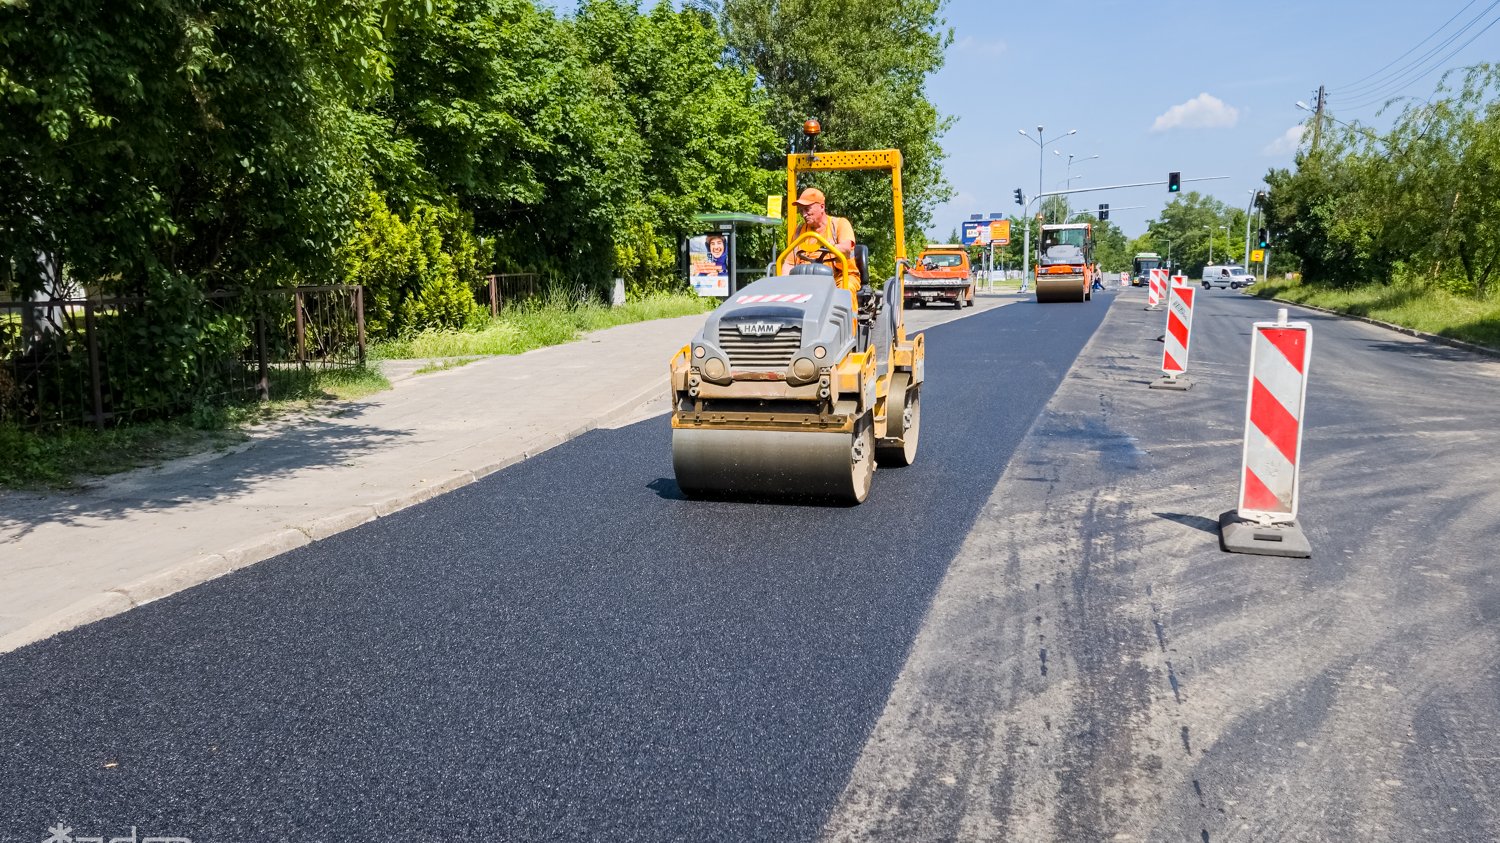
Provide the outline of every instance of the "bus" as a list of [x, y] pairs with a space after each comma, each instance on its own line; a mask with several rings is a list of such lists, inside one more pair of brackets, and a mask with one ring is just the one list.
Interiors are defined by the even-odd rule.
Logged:
[[1131, 285], [1140, 287], [1148, 285], [1150, 270], [1162, 268], [1162, 262], [1160, 256], [1153, 252], [1144, 252], [1135, 254], [1131, 279]]

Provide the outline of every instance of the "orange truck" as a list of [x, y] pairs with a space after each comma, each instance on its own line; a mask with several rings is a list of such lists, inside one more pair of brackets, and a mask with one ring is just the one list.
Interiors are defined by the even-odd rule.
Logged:
[[960, 308], [974, 306], [974, 283], [967, 249], [958, 245], [934, 245], [926, 247], [906, 274], [904, 292], [904, 304], [908, 307], [938, 302], [950, 304]]

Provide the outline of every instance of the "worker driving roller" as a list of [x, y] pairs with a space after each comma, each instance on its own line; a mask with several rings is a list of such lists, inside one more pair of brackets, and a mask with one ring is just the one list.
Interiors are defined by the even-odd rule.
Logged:
[[[916, 458], [920, 424], [920, 391], [926, 375], [924, 335], [906, 335], [902, 305], [906, 258], [901, 186], [902, 155], [898, 149], [813, 152], [820, 122], [810, 118], [804, 125], [809, 150], [787, 155], [787, 198], [792, 203], [784, 248], [771, 263], [775, 272], [742, 288], [707, 316], [700, 330], [670, 360], [673, 471], [678, 486], [687, 497], [722, 495], [787, 496], [860, 503], [870, 492], [877, 462], [884, 468], [910, 466]], [[799, 174], [838, 171], [877, 171], [890, 176], [893, 274], [876, 286], [865, 245], [857, 244], [849, 221], [827, 215], [823, 191], [798, 185]]]
[[[829, 215], [826, 210], [825, 194], [817, 188], [810, 187], [803, 190], [794, 203], [798, 208], [802, 219], [794, 236], [815, 232], [834, 244], [845, 257], [851, 257], [856, 243], [852, 226], [846, 218]], [[809, 263], [821, 263], [837, 269], [840, 262], [825, 249], [796, 249], [785, 260], [781, 268], [782, 274], [790, 274], [793, 265]], [[854, 282], [860, 281], [857, 266], [850, 264]]]

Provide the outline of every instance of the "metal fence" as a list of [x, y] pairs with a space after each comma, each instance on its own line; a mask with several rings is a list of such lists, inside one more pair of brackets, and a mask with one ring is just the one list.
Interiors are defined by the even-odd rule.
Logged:
[[491, 316], [497, 316], [503, 307], [541, 296], [542, 290], [538, 282], [538, 275], [533, 273], [488, 274], [484, 287], [480, 289], [481, 304], [489, 308]]
[[[362, 287], [348, 284], [271, 290], [208, 293], [187, 317], [180, 310], [145, 297], [107, 297], [0, 302], [0, 423], [35, 428], [90, 424], [101, 427], [134, 418], [170, 416], [200, 403], [270, 399], [311, 370], [362, 366], [366, 358]], [[180, 328], [185, 317], [193, 323], [187, 330]]]

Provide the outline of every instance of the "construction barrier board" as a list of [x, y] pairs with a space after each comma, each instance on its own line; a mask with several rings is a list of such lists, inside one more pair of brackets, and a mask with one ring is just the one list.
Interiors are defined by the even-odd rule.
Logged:
[[1191, 328], [1196, 289], [1186, 284], [1172, 283], [1168, 299], [1166, 331], [1163, 338], [1164, 346], [1161, 368], [1164, 375], [1173, 376], [1186, 372], [1190, 347]]
[[1300, 458], [1308, 372], [1311, 358], [1312, 330], [1307, 322], [1256, 322], [1253, 327], [1238, 514], [1240, 518], [1261, 523], [1288, 523], [1295, 520], [1298, 510]]
[[1156, 308], [1164, 297], [1167, 277], [1166, 270], [1156, 269], [1150, 269], [1148, 285], [1148, 307]]

